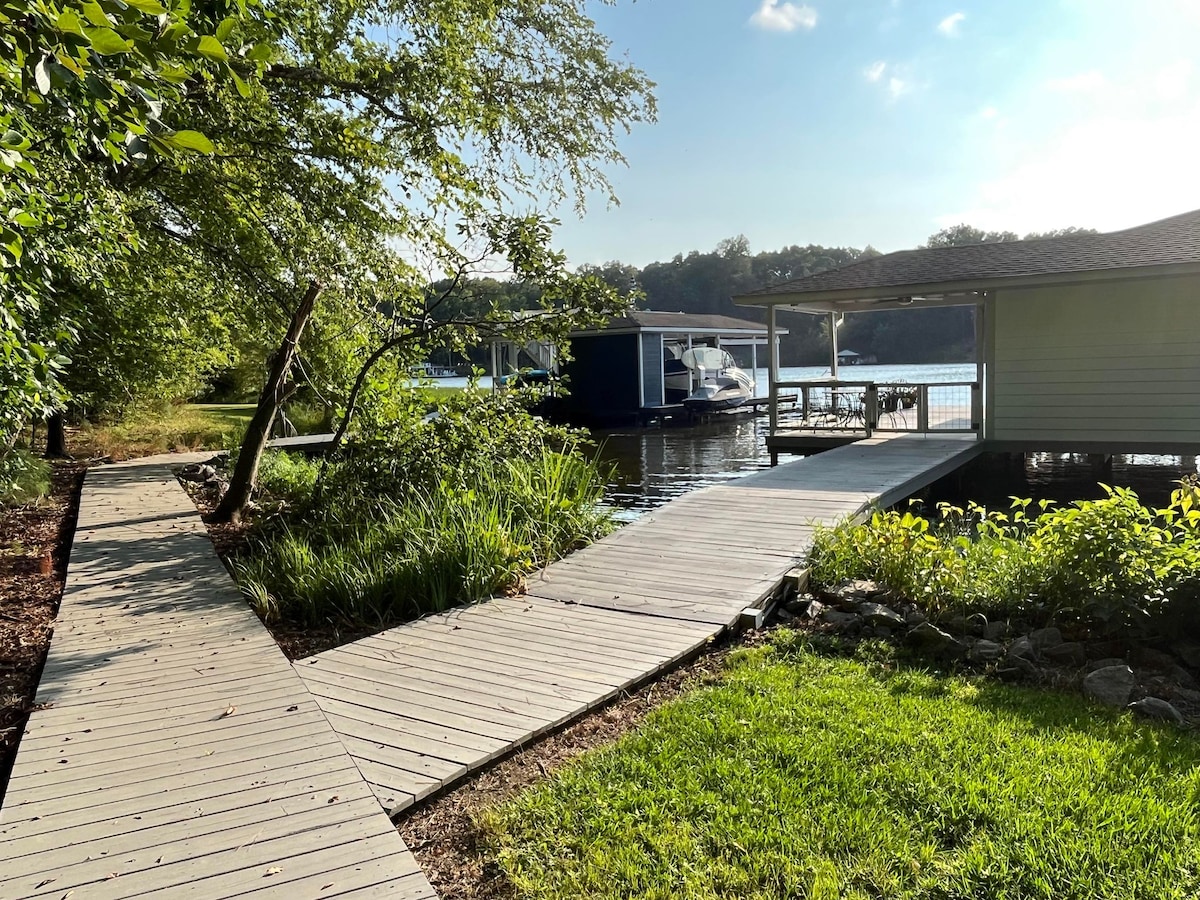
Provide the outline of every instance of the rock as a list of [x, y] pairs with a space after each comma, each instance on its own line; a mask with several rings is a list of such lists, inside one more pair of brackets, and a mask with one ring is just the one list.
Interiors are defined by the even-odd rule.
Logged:
[[780, 606], [775, 609], [775, 615], [781, 622], [788, 623], [796, 620], [798, 617], [794, 614], [788, 611], [785, 606]]
[[788, 612], [796, 616], [802, 616], [807, 612], [812, 599], [810, 595], [801, 595], [788, 600], [783, 604], [783, 608]]
[[967, 630], [967, 618], [960, 614], [947, 619], [944, 623], [946, 630], [953, 634], [965, 634]]
[[1036, 650], [1043, 651], [1049, 648], [1057, 646], [1063, 643], [1063, 639], [1060, 630], [1055, 627], [1048, 627], [1031, 631], [1028, 636], [1030, 641]]
[[1007, 659], [1003, 665], [996, 670], [996, 675], [1005, 680], [1013, 681], [1025, 679], [1034, 681], [1040, 674], [1040, 670], [1031, 660], [1021, 657], [1012, 657]]
[[1193, 705], [1200, 706], [1200, 690], [1191, 689], [1182, 687], [1175, 687], [1173, 690], [1173, 696], [1177, 699], [1185, 703]]
[[959, 644], [952, 635], [940, 629], [927, 621], [916, 626], [907, 634], [907, 642], [925, 651], [942, 652], [950, 649]]
[[883, 593], [882, 589], [873, 581], [861, 580], [853, 580], [840, 583], [821, 592], [821, 599], [847, 612], [853, 612], [859, 604]]
[[873, 629], [876, 637], [886, 640], [890, 640], [894, 633], [892, 628], [884, 625], [879, 625]]
[[1186, 665], [1192, 668], [1200, 669], [1200, 644], [1188, 641], [1174, 644], [1172, 649], [1177, 657]]
[[1179, 725], [1185, 724], [1185, 720], [1181, 713], [1169, 702], [1155, 697], [1146, 697], [1128, 705], [1129, 709], [1139, 715], [1147, 718], [1171, 721]]
[[873, 626], [882, 626], [891, 628], [903, 625], [905, 620], [902, 616], [887, 606], [872, 602], [862, 602], [857, 606], [857, 611], [867, 623]]
[[1151, 671], [1163, 673], [1170, 673], [1178, 666], [1173, 655], [1150, 647], [1133, 647], [1129, 654], [1129, 660], [1131, 664]]
[[1007, 656], [1010, 660], [1019, 658], [1026, 659], [1030, 659], [1034, 656], [1035, 652], [1034, 646], [1028, 636], [1021, 636], [1010, 644], [1007, 650]]
[[827, 607], [825, 607], [817, 618], [819, 624], [828, 626], [837, 630], [846, 630], [850, 625], [859, 621], [859, 617], [852, 613], [843, 612]]
[[1095, 670], [1085, 677], [1082, 684], [1084, 694], [1106, 705], [1116, 707], [1124, 707], [1128, 704], [1130, 695], [1135, 685], [1134, 673], [1128, 665], [1114, 665]]
[[1126, 665], [1125, 659], [1118, 657], [1110, 657], [1095, 660], [1086, 664], [1086, 669], [1089, 672], [1108, 667]]
[[1083, 644], [1076, 642], [1069, 642], [1046, 648], [1042, 654], [1045, 659], [1056, 664], [1066, 666], [1079, 667], [1083, 666], [1086, 660], [1086, 654]]
[[981, 662], [992, 662], [997, 660], [1004, 656], [1004, 647], [998, 643], [981, 639], [971, 647], [969, 655], [971, 659]]
[[1119, 640], [1106, 640], [1102, 641], [1089, 641], [1086, 646], [1088, 658], [1096, 660], [1118, 658], [1123, 662], [1127, 649], [1126, 644]]
[[980, 613], [975, 613], [966, 617], [965, 624], [965, 629], [968, 634], [981, 637], [985, 635], [989, 624], [986, 616]]
[[806, 614], [809, 619], [814, 621], [819, 619], [823, 613], [828, 607], [820, 601], [813, 599], [808, 605], [806, 609]]
[[988, 640], [998, 642], [1004, 640], [1009, 636], [1011, 629], [1008, 623], [1003, 621], [997, 621], [988, 623], [983, 633], [983, 637]]
[[916, 626], [928, 622], [928, 617], [923, 613], [916, 609], [912, 609], [905, 616], [905, 623], [910, 626]]
[[184, 480], [196, 482], [208, 482], [217, 478], [216, 468], [209, 464], [201, 464], [197, 463], [185, 467], [179, 472], [180, 477]]

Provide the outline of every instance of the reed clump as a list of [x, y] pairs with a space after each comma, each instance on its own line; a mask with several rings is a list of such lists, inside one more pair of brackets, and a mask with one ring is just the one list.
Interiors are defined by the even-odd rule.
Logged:
[[260, 474], [261, 499], [284, 503], [284, 512], [267, 523], [233, 565], [242, 590], [263, 619], [310, 626], [382, 627], [494, 595], [519, 591], [526, 574], [605, 534], [612, 522], [601, 503], [607, 475], [579, 451], [580, 436], [550, 427], [499, 399], [477, 409], [453, 409], [431, 420], [416, 420], [362, 437], [348, 454], [330, 464], [318, 491], [319, 463], [286, 454], [269, 455]]

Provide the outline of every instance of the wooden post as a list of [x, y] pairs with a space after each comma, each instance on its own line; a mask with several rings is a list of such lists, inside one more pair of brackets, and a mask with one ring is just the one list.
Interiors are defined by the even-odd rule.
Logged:
[[838, 325], [836, 312], [829, 312], [829, 324], [831, 340], [831, 365], [830, 369], [832, 378], [836, 381], [839, 377], [838, 358], [839, 352], [837, 330]]
[[769, 347], [768, 370], [769, 424], [769, 435], [774, 435], [778, 428], [779, 413], [778, 404], [778, 389], [777, 385], [779, 356], [776, 320], [776, 307], [772, 305], [768, 307], [768, 339]]
[[972, 389], [972, 409], [971, 418], [972, 428], [982, 437], [984, 430], [984, 409], [983, 390], [985, 375], [985, 348], [986, 338], [984, 301], [976, 302], [974, 310], [975, 338], [976, 350], [976, 373], [975, 384]]

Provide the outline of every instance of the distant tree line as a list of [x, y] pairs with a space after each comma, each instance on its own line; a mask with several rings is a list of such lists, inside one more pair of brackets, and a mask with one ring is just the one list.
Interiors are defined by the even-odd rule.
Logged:
[[[762, 311], [733, 304], [732, 297], [879, 255], [870, 245], [862, 249], [808, 244], [752, 254], [745, 235], [722, 240], [713, 251], [678, 254], [666, 262], [653, 262], [641, 268], [618, 261], [580, 267], [579, 274], [601, 279], [638, 309], [724, 315], [765, 322]], [[975, 360], [973, 307], [945, 307], [849, 314], [839, 329], [839, 347], [877, 358], [879, 363], [949, 363]], [[443, 315], [479, 315], [485, 309], [521, 310], [537, 303], [538, 287], [527, 282], [484, 279], [465, 281], [442, 310]], [[778, 323], [790, 333], [781, 340], [781, 365], [826, 365], [829, 361], [828, 317], [780, 312]], [[1012, 231], [986, 231], [962, 223], [930, 235], [923, 248], [944, 247], [1023, 239]], [[1095, 233], [1092, 229], [1070, 228], [1026, 235], [1023, 240]], [[449, 281], [433, 285], [433, 291], [446, 291]], [[481, 352], [473, 358], [480, 363], [486, 354]]]

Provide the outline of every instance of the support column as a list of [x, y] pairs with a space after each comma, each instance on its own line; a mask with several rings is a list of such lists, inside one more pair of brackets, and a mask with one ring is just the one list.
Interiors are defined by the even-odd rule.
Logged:
[[839, 351], [837, 329], [837, 313], [832, 311], [829, 315], [829, 324], [831, 340], [831, 365], [830, 369], [832, 377], [836, 380], [839, 376], [838, 357]]
[[757, 362], [757, 337], [752, 339], [751, 348], [752, 377], [755, 382], [755, 396], [758, 396], [757, 371], [758, 367]]
[[778, 370], [779, 356], [776, 319], [776, 307], [772, 304], [768, 309], [768, 342], [769, 346], [768, 373], [769, 421], [770, 435], [774, 435], [778, 428], [779, 411], [778, 406]]
[[972, 423], [977, 426], [976, 431], [977, 436], [983, 437], [987, 428], [984, 423], [986, 406], [985, 393], [985, 379], [987, 375], [985, 363], [986, 350], [985, 305], [984, 300], [975, 304], [974, 311], [976, 366], [975, 389], [972, 390]]

